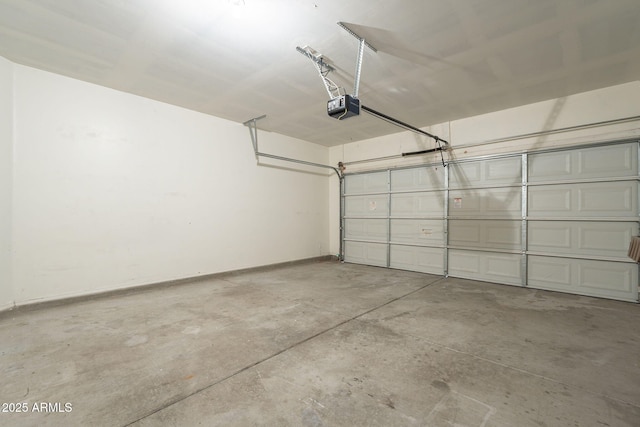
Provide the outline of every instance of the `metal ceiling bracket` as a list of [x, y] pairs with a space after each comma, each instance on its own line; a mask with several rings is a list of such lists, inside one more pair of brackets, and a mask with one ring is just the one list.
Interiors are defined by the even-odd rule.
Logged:
[[333, 98], [340, 96], [340, 88], [332, 80], [327, 77], [330, 72], [336, 69], [326, 62], [323, 55], [307, 45], [303, 48], [297, 46], [296, 50], [308, 58], [312, 61], [322, 80], [326, 90], [330, 97]]
[[[354, 31], [347, 27], [345, 23], [340, 21], [337, 24], [351, 35], [357, 39], [360, 40], [364, 40], [364, 39], [354, 32]], [[377, 49], [369, 43], [365, 41], [365, 45], [373, 51], [377, 53]]]
[[359, 41], [359, 46], [356, 64], [355, 76], [353, 93], [353, 97], [357, 99], [358, 97], [361, 72], [363, 59], [364, 49], [365, 46], [369, 47], [372, 51], [377, 52], [377, 49], [370, 44], [363, 38], [357, 34], [352, 30], [346, 26], [345, 22], [338, 22], [337, 24], [347, 32]]
[[[340, 87], [327, 77], [330, 72], [335, 71], [335, 68], [328, 64], [323, 55], [312, 48], [308, 46], [302, 47], [297, 46], [296, 50], [311, 60], [315, 66], [331, 99], [341, 96]], [[358, 99], [361, 72], [365, 45], [373, 51], [377, 53], [377, 49], [370, 44], [363, 38], [347, 27], [344, 22], [338, 22], [337, 24], [355, 38], [359, 41], [359, 46], [356, 65], [353, 94], [352, 97]]]
[[331, 65], [324, 61], [323, 55], [319, 54], [308, 46], [303, 47], [305, 48], [297, 47], [296, 46], [296, 50], [300, 53], [306, 56], [314, 62], [321, 66], [324, 72], [326, 69], [326, 72], [335, 71], [335, 68], [331, 66]]
[[357, 99], [358, 98], [360, 79], [362, 66], [365, 41], [364, 39], [360, 39], [357, 59], [356, 66], [355, 76], [353, 93], [353, 97]]

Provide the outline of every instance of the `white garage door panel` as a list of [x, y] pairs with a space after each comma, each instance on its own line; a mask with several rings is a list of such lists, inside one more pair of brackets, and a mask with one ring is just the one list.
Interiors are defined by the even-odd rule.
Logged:
[[482, 172], [482, 168], [481, 164], [477, 162], [471, 163], [450, 165], [449, 176], [449, 184], [450, 188], [456, 188], [475, 187], [474, 183], [481, 181]]
[[345, 244], [345, 261], [354, 263], [386, 267], [387, 265], [387, 245], [378, 243], [370, 243], [346, 241]]
[[630, 301], [636, 301], [638, 297], [637, 283], [638, 279], [638, 266], [634, 263], [612, 262], [580, 259], [558, 258], [539, 256], [528, 256], [529, 287], [551, 290]]
[[478, 189], [474, 190], [451, 190], [449, 200], [449, 215], [453, 217], [460, 216], [491, 217], [514, 218], [521, 218], [521, 210], [522, 190], [518, 187], [511, 188]]
[[388, 227], [386, 219], [345, 219], [345, 239], [375, 241], [386, 243], [388, 238]]
[[391, 201], [391, 217], [443, 217], [444, 207], [444, 191], [433, 191], [435, 192], [409, 193], [392, 194]]
[[575, 250], [573, 241], [572, 222], [530, 221], [528, 221], [528, 250], [535, 251], [547, 251], [555, 253], [570, 253]]
[[568, 151], [537, 154], [529, 155], [529, 182], [538, 182], [579, 179], [632, 176], [637, 175], [637, 144], [631, 144], [607, 146]]
[[637, 182], [614, 182], [610, 183], [602, 183], [586, 185], [578, 190], [578, 207], [581, 212], [593, 215], [602, 215], [627, 216], [636, 215], [637, 211]]
[[571, 190], [564, 187], [556, 186], [546, 186], [542, 187], [531, 187], [528, 191], [528, 217], [539, 216], [556, 216], [559, 214], [566, 216], [571, 216], [572, 210], [572, 197]]
[[521, 249], [522, 234], [521, 229], [521, 221], [507, 220], [449, 220], [449, 245], [456, 246], [478, 248], [486, 248], [512, 250], [517, 250]]
[[448, 271], [450, 276], [473, 279], [505, 284], [518, 285], [522, 284], [521, 260], [522, 256], [518, 254], [507, 254], [451, 249], [449, 253]]
[[369, 195], [367, 196], [353, 196], [345, 197], [345, 217], [388, 217], [388, 195]]
[[345, 178], [345, 194], [348, 195], [368, 193], [376, 193], [388, 191], [388, 173], [386, 172], [380, 172], [354, 175], [350, 175]]
[[443, 246], [444, 242], [444, 225], [443, 220], [429, 220], [407, 219], [393, 219], [391, 222], [391, 243], [398, 243], [435, 246]]
[[570, 153], [566, 152], [559, 152], [555, 153], [533, 154], [528, 157], [528, 182], [534, 182], [555, 181], [565, 179], [570, 179], [572, 176], [572, 157]]
[[638, 191], [637, 182], [633, 181], [619, 181], [615, 182], [530, 186], [528, 193], [528, 213], [530, 218], [541, 217], [576, 217], [580, 218], [591, 217], [633, 217], [637, 215], [637, 195]]
[[[636, 264], [616, 263], [601, 262], [595, 261], [587, 262], [582, 259], [579, 268], [579, 284], [581, 293], [586, 293], [585, 288], [607, 296], [614, 295], [628, 295], [633, 299], [634, 284], [637, 277], [638, 268]], [[634, 294], [637, 298], [637, 289]]]
[[529, 256], [527, 269], [528, 273], [528, 285], [531, 287], [546, 289], [548, 288], [561, 291], [569, 291], [572, 286], [574, 281], [571, 263], [574, 260], [567, 259], [547, 257]]
[[630, 240], [632, 236], [638, 235], [638, 224], [631, 222], [602, 222], [582, 221], [578, 222], [562, 221], [528, 221], [528, 251], [551, 253], [563, 255], [572, 255], [626, 257]]
[[444, 249], [436, 248], [430, 248], [410, 246], [391, 245], [390, 260], [390, 267], [400, 269], [441, 275], [444, 274]]
[[455, 164], [450, 165], [450, 188], [491, 187], [491, 186], [516, 185], [521, 184], [521, 160], [517, 157], [512, 158], [499, 159], [465, 163]]
[[443, 189], [445, 185], [444, 172], [444, 168], [438, 168], [431, 167], [427, 168], [396, 170], [391, 172], [391, 191], [423, 191], [426, 189]]
[[621, 176], [630, 176], [637, 175], [637, 163], [638, 157], [637, 148], [637, 144], [625, 144], [627, 145], [609, 146], [573, 151], [570, 152], [577, 157], [578, 170], [577, 168], [579, 178], [585, 178]]

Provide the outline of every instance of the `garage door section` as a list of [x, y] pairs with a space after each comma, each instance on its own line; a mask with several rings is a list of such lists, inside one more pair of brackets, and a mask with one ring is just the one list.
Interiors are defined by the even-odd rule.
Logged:
[[344, 261], [436, 274], [630, 301], [638, 301], [638, 265], [626, 256], [631, 237], [639, 234], [638, 142], [620, 142], [584, 147], [452, 162], [446, 167], [434, 165], [346, 175], [344, 186]]
[[449, 174], [449, 209], [448, 274], [452, 276], [490, 281], [503, 284], [522, 285], [524, 281], [524, 264], [522, 252], [522, 165], [520, 156], [494, 159], [471, 161], [463, 163], [451, 164]]
[[394, 268], [443, 275], [445, 274], [445, 235], [444, 230], [446, 197], [445, 184], [445, 167], [424, 167], [420, 168], [395, 170], [390, 172], [390, 252], [389, 267]]
[[631, 237], [638, 234], [638, 145], [628, 144], [535, 154], [529, 155], [528, 184], [528, 283], [531, 287], [625, 300], [637, 301], [638, 266], [626, 256]]
[[344, 260], [350, 262], [444, 275], [445, 252], [444, 213], [446, 201], [444, 168], [428, 167], [349, 175], [345, 176], [344, 195]]
[[348, 262], [378, 266], [388, 267], [389, 219], [389, 171], [346, 176], [344, 183], [344, 260]]

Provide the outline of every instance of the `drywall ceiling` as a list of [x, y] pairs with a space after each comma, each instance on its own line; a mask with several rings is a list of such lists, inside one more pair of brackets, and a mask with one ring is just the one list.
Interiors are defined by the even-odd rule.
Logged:
[[267, 118], [259, 122], [259, 128], [330, 146], [401, 131], [396, 127], [365, 114], [338, 122], [326, 115], [327, 93], [311, 61], [294, 49], [307, 45], [324, 54], [337, 70], [328, 77], [352, 92], [358, 42], [335, 23], [342, 20], [379, 50], [365, 51], [360, 92], [361, 103], [418, 127], [425, 126], [640, 79], [640, 2], [636, 0], [203, 0], [0, 0], [0, 55], [12, 61], [239, 122], [266, 114]]

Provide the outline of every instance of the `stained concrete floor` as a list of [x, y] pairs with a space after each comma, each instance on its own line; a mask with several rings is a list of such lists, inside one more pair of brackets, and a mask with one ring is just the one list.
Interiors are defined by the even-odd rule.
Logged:
[[[21, 310], [0, 314], [0, 401], [7, 404], [26, 403], [27, 413], [0, 412], [0, 425], [17, 426], [336, 426], [640, 426], [640, 307], [634, 304], [327, 261], [240, 274], [32, 310]], [[43, 401], [51, 412], [33, 412]]]

